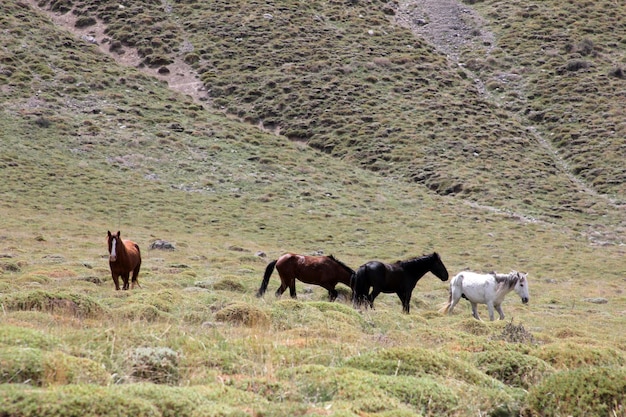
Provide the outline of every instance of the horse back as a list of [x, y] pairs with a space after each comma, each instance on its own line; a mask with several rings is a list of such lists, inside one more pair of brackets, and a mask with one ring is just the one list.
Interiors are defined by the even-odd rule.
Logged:
[[458, 290], [470, 301], [480, 303], [484, 303], [489, 299], [493, 299], [496, 289], [496, 284], [495, 277], [490, 274], [481, 274], [468, 271], [464, 271], [457, 274], [452, 280], [450, 285]]
[[374, 285], [381, 286], [386, 282], [387, 269], [384, 263], [377, 261], [371, 261], [361, 266], [357, 269], [354, 278], [356, 287], [363, 289], [367, 288], [368, 292], [370, 287]]

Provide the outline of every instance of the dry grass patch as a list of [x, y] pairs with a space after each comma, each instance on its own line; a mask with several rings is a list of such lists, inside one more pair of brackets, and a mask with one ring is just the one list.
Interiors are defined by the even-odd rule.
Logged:
[[0, 297], [0, 302], [8, 310], [36, 310], [60, 314], [68, 314], [80, 318], [98, 318], [102, 317], [107, 313], [107, 309], [101, 305], [98, 301], [88, 296], [79, 293], [67, 292], [51, 292], [40, 290], [8, 294]]
[[266, 312], [255, 306], [249, 304], [239, 303], [235, 303], [225, 307], [215, 313], [215, 318], [219, 321], [237, 325], [242, 325], [248, 327], [258, 327], [262, 328], [270, 326], [270, 319]]

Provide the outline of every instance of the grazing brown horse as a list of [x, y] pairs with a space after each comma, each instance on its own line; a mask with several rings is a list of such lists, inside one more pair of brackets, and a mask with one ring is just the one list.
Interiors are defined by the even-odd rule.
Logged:
[[278, 272], [281, 280], [281, 284], [275, 294], [278, 297], [282, 295], [287, 288], [289, 288], [291, 298], [297, 298], [295, 284], [296, 278], [305, 283], [318, 285], [328, 290], [330, 301], [334, 301], [338, 294], [334, 287], [340, 282], [349, 287], [351, 276], [355, 271], [331, 255], [329, 256], [311, 256], [288, 253], [283, 255], [276, 260], [270, 262], [266, 268], [261, 286], [257, 293], [257, 297], [261, 297], [266, 292], [269, 280], [275, 267]]
[[135, 284], [141, 288], [137, 279], [138, 274], [141, 266], [141, 256], [139, 247], [136, 243], [129, 240], [122, 240], [119, 231], [113, 235], [109, 230], [107, 233], [107, 240], [109, 256], [109, 263], [113, 280], [115, 285], [116, 290], [120, 290], [119, 283], [119, 277], [121, 276], [123, 280], [123, 290], [129, 290], [129, 275], [132, 270], [132, 285], [131, 289], [134, 289]]

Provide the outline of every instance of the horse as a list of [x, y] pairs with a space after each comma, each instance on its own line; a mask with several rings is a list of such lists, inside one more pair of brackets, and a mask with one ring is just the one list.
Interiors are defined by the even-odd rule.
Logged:
[[305, 283], [318, 285], [324, 288], [328, 291], [330, 302], [334, 301], [338, 295], [335, 286], [340, 282], [349, 287], [351, 277], [354, 273], [353, 269], [337, 259], [333, 255], [327, 256], [312, 256], [287, 253], [268, 264], [265, 270], [262, 283], [257, 293], [257, 297], [261, 297], [266, 292], [269, 280], [275, 267], [278, 272], [281, 280], [281, 284], [275, 294], [279, 298], [288, 287], [289, 289], [291, 298], [297, 298], [295, 283], [296, 278]]
[[120, 290], [119, 281], [120, 275], [123, 280], [123, 290], [129, 290], [129, 275], [132, 270], [132, 283], [131, 290], [137, 285], [141, 289], [137, 277], [139, 273], [141, 265], [141, 255], [139, 247], [135, 242], [128, 240], [123, 240], [120, 236], [120, 231], [113, 235], [109, 230], [107, 233], [107, 243], [109, 255], [109, 265], [116, 290]]
[[431, 272], [442, 281], [448, 281], [449, 274], [438, 253], [436, 252], [430, 254], [389, 264], [377, 261], [370, 261], [359, 267], [352, 278], [351, 287], [353, 291], [353, 303], [355, 307], [365, 301], [373, 308], [373, 302], [380, 293], [396, 293], [401, 300], [404, 313], [409, 314], [412, 292], [418, 282], [427, 272]]
[[490, 320], [494, 321], [494, 307], [499, 314], [500, 321], [504, 319], [504, 314], [502, 310], [501, 305], [506, 295], [513, 290], [519, 295], [524, 304], [529, 303], [529, 288], [527, 274], [513, 271], [508, 274], [498, 274], [494, 272], [487, 274], [480, 274], [466, 271], [462, 271], [453, 277], [450, 283], [449, 299], [447, 304], [439, 312], [451, 314], [454, 308], [459, 301], [461, 297], [468, 299], [472, 307], [472, 314], [475, 319], [480, 320], [477, 310], [477, 303], [486, 304], [488, 308]]

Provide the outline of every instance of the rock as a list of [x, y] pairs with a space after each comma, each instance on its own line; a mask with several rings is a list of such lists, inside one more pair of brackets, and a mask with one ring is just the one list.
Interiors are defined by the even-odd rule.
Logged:
[[597, 297], [599, 298], [585, 298], [584, 301], [587, 302], [597, 304], [604, 304], [608, 303], [608, 300], [605, 298]]
[[159, 239], [150, 244], [149, 247], [150, 250], [158, 249], [159, 250], [168, 250], [172, 251], [175, 250], [175, 246], [172, 243]]

